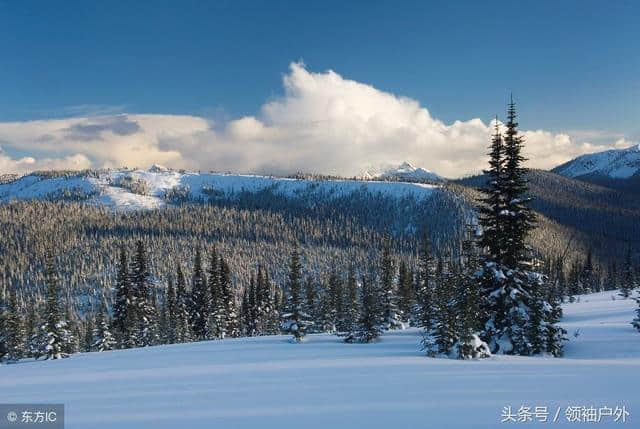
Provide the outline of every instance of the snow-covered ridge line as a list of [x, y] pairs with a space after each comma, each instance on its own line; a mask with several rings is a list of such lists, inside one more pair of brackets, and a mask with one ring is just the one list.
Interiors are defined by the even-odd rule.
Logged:
[[596, 174], [616, 179], [625, 179], [640, 173], [640, 145], [636, 145], [625, 149], [616, 149], [590, 154], [583, 155], [557, 167], [553, 171], [564, 176], [574, 178], [586, 175]]
[[76, 199], [92, 204], [108, 206], [120, 210], [139, 210], [159, 208], [176, 201], [185, 200], [205, 200], [218, 197], [232, 197], [243, 192], [254, 193], [267, 190], [288, 197], [309, 196], [326, 199], [345, 197], [358, 192], [366, 192], [400, 199], [407, 197], [418, 199], [428, 198], [436, 186], [418, 183], [347, 180], [311, 180], [273, 177], [269, 176], [186, 172], [170, 170], [159, 166], [154, 166], [148, 170], [102, 170], [89, 173], [57, 177], [56, 173], [49, 177], [31, 174], [5, 184], [0, 184], [0, 203], [17, 199], [21, 200], [40, 199]]

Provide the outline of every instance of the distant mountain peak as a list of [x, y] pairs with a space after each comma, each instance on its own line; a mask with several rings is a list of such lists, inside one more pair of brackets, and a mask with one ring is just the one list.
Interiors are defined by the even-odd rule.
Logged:
[[584, 176], [601, 176], [616, 179], [627, 179], [640, 174], [640, 144], [622, 149], [614, 149], [580, 156], [557, 167], [552, 170], [558, 174], [568, 177], [577, 178]]
[[169, 171], [170, 170], [166, 167], [159, 164], [153, 164], [149, 169], [148, 171], [151, 172], [156, 173], [160, 173]]
[[408, 161], [405, 161], [396, 166], [386, 166], [375, 169], [368, 169], [362, 176], [366, 178], [373, 178], [386, 179], [393, 178], [402, 180], [417, 181], [427, 181], [442, 182], [444, 179], [436, 173], [421, 167], [416, 167]]

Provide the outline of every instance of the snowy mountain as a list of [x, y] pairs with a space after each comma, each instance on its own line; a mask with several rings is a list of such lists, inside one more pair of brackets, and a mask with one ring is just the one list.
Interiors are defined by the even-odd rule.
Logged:
[[627, 179], [640, 174], [640, 145], [636, 145], [625, 149], [611, 150], [590, 154], [583, 155], [572, 160], [553, 169], [554, 172], [567, 177], [578, 178], [584, 176], [601, 176], [613, 179]]
[[[476, 362], [427, 358], [419, 348], [421, 334], [417, 328], [383, 334], [380, 342], [371, 344], [345, 344], [341, 339], [329, 334], [309, 335], [304, 343], [292, 345], [284, 335], [220, 340], [75, 355], [67, 360], [25, 362], [1, 366], [0, 390], [6, 403], [64, 403], [66, 408], [65, 425], [68, 429], [93, 428], [252, 428], [277, 429], [303, 427], [310, 429], [343, 428], [475, 428], [519, 427], [518, 421], [504, 421], [508, 413], [530, 417], [523, 427], [634, 427], [640, 405], [637, 387], [640, 382], [640, 335], [630, 326], [636, 304], [632, 299], [611, 299], [617, 291], [580, 296], [579, 303], [565, 304], [562, 324], [570, 334], [563, 358], [507, 356], [496, 356]], [[584, 423], [590, 407], [595, 407], [599, 422]], [[519, 407], [539, 408], [536, 414], [523, 414]]]
[[408, 162], [404, 162], [397, 166], [381, 168], [379, 169], [370, 169], [361, 174], [364, 178], [404, 180], [414, 182], [443, 182], [445, 179], [437, 174], [421, 167], [415, 167]]
[[172, 170], [155, 164], [148, 170], [103, 170], [78, 173], [66, 173], [50, 172], [43, 174], [31, 174], [0, 184], [0, 202], [16, 199], [63, 199], [80, 200], [91, 204], [108, 206], [120, 210], [154, 209], [176, 202], [189, 200], [204, 201], [219, 197], [231, 197], [244, 192], [255, 193], [267, 190], [277, 194], [291, 197], [312, 195], [318, 198], [330, 199], [350, 195], [357, 192], [366, 192], [374, 195], [379, 194], [396, 198], [411, 197], [422, 199], [430, 197], [435, 186], [426, 184], [377, 181], [337, 180], [312, 180], [281, 178], [265, 176], [186, 172]]

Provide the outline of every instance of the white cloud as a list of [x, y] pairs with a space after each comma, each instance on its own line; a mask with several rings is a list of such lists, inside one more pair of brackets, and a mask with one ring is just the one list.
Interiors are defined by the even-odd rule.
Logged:
[[[487, 147], [491, 132], [490, 126], [478, 118], [446, 124], [435, 118], [415, 100], [380, 91], [369, 85], [346, 79], [334, 72], [314, 73], [307, 71], [302, 64], [293, 63], [284, 79], [284, 95], [263, 105], [258, 117], [249, 116], [216, 125], [201, 117], [170, 115], [116, 115], [10, 123], [0, 123], [0, 144], [10, 151], [27, 155], [16, 160], [0, 152], [0, 170], [22, 171], [49, 166], [56, 168], [114, 167], [126, 165], [143, 167], [157, 163], [180, 168], [265, 173], [317, 172], [344, 175], [355, 175], [372, 166], [396, 164], [407, 160], [445, 176], [454, 177], [479, 171], [485, 166]], [[555, 134], [541, 130], [523, 131], [527, 140], [525, 151], [530, 167], [550, 168], [580, 154], [633, 144], [617, 134], [615, 143], [595, 139], [596, 144], [576, 139], [573, 134]]]

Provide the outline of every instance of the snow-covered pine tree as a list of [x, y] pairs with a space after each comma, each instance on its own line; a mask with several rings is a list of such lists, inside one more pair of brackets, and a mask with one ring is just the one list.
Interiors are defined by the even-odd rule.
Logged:
[[455, 292], [462, 279], [460, 266], [451, 260], [447, 265], [447, 269], [442, 269], [438, 270], [436, 281], [437, 285], [432, 295], [432, 305], [433, 316], [431, 330], [423, 332], [423, 338], [422, 342], [423, 348], [429, 356], [444, 355], [450, 355], [454, 344], [458, 341], [457, 321], [458, 311]]
[[334, 322], [334, 309], [332, 306], [332, 301], [330, 293], [327, 286], [320, 283], [317, 301], [317, 307], [318, 307], [315, 318], [309, 317], [310, 320], [313, 320], [313, 325], [308, 328], [308, 332], [327, 333], [333, 333], [337, 331]]
[[357, 327], [359, 314], [358, 293], [358, 288], [354, 265], [350, 265], [348, 270], [344, 298], [344, 325], [342, 329], [343, 334], [353, 332]]
[[95, 326], [93, 332], [93, 340], [92, 348], [99, 352], [109, 351], [115, 349], [117, 345], [116, 341], [110, 329], [110, 324], [108, 319], [108, 315], [105, 304], [103, 304], [98, 311]]
[[42, 344], [42, 354], [48, 359], [58, 359], [68, 357], [68, 354], [63, 350], [67, 349], [69, 334], [66, 328], [67, 324], [61, 317], [59, 301], [60, 287], [55, 261], [51, 251], [47, 251], [45, 255], [45, 282], [47, 286], [47, 292], [46, 321], [43, 327], [44, 333], [44, 344]]
[[236, 308], [235, 292], [232, 284], [230, 268], [224, 257], [220, 256], [219, 271], [219, 279], [224, 307], [224, 338], [237, 338], [240, 334], [238, 316]]
[[223, 338], [225, 334], [225, 324], [226, 314], [225, 303], [222, 288], [220, 281], [220, 262], [215, 245], [211, 250], [209, 255], [208, 280], [209, 281], [210, 297], [209, 334], [211, 338]]
[[[480, 190], [484, 193], [484, 197], [480, 200], [483, 204], [478, 209], [483, 230], [483, 234], [480, 240], [480, 245], [485, 249], [488, 259], [495, 261], [501, 261], [505, 253], [504, 244], [505, 240], [502, 222], [506, 208], [505, 197], [505, 178], [504, 174], [505, 152], [502, 135], [500, 132], [498, 118], [496, 117], [494, 123], [494, 133], [492, 137], [489, 154], [489, 169], [483, 171], [488, 178], [485, 187]], [[513, 130], [511, 136], [513, 140]]]
[[256, 292], [255, 279], [253, 274], [251, 274], [249, 284], [244, 290], [241, 304], [240, 317], [242, 327], [241, 330], [245, 336], [256, 336], [256, 303], [255, 296]]
[[35, 358], [37, 360], [42, 354], [42, 345], [45, 341], [44, 336], [44, 332], [41, 328], [43, 325], [43, 321], [41, 320], [42, 312], [38, 311], [38, 302], [31, 302], [27, 301], [25, 304], [27, 308], [26, 311], [26, 326], [25, 345], [27, 356]]
[[617, 265], [615, 260], [612, 260], [608, 266], [607, 275], [605, 286], [605, 290], [614, 290], [618, 289], [619, 281], [619, 275]]
[[66, 324], [67, 338], [65, 342], [65, 347], [64, 352], [69, 355], [77, 352], [79, 348], [79, 342], [81, 337], [81, 333], [79, 329], [78, 323], [76, 323], [76, 319], [72, 312], [70, 304], [72, 300], [70, 296], [66, 296], [64, 310], [65, 308], [63, 319]]
[[26, 335], [21, 310], [18, 304], [17, 291], [12, 287], [7, 294], [9, 295], [5, 313], [4, 321], [5, 335], [4, 340], [6, 348], [6, 352], [4, 359], [9, 362], [15, 362], [26, 356], [26, 351], [24, 345]]
[[398, 306], [401, 317], [401, 321], [409, 323], [412, 310], [414, 303], [412, 277], [405, 260], [401, 260], [398, 271], [398, 285], [397, 285], [399, 305]]
[[133, 292], [130, 281], [129, 270], [129, 262], [126, 247], [121, 244], [119, 252], [119, 256], [117, 269], [116, 284], [114, 288], [113, 321], [113, 328], [115, 337], [118, 344], [118, 348], [128, 348], [134, 346], [133, 337], [136, 316]]
[[628, 246], [625, 256], [622, 272], [622, 276], [620, 286], [620, 296], [626, 299], [631, 296], [632, 291], [637, 287], [634, 270], [632, 262], [631, 252], [631, 248]]
[[93, 351], [94, 335], [94, 317], [92, 312], [88, 312], [85, 316], [85, 320], [84, 327], [85, 328], [83, 341], [82, 352], [89, 352]]
[[403, 327], [397, 304], [396, 292], [394, 285], [394, 264], [391, 256], [390, 239], [387, 235], [383, 241], [382, 251], [380, 258], [380, 289], [382, 326], [385, 330], [400, 329]]
[[328, 303], [330, 310], [332, 327], [333, 329], [326, 332], [331, 332], [340, 331], [343, 327], [343, 282], [336, 266], [335, 260], [332, 260], [328, 283]]
[[171, 276], [169, 277], [165, 302], [166, 302], [166, 325], [167, 331], [165, 335], [167, 345], [168, 344], [173, 344], [177, 342], [177, 301], [176, 292], [173, 280]]
[[303, 289], [303, 312], [309, 315], [309, 318], [314, 321], [313, 325], [309, 327], [308, 331], [312, 333], [321, 332], [322, 328], [331, 317], [329, 313], [323, 313], [328, 310], [323, 305], [323, 303], [317, 289], [316, 283], [312, 276], [308, 275], [305, 279]]
[[[532, 349], [527, 332], [544, 332], [537, 327], [532, 328], [532, 306], [537, 305], [537, 289], [543, 286], [543, 276], [532, 271], [531, 252], [525, 241], [527, 236], [534, 226], [535, 217], [528, 205], [530, 199], [526, 195], [528, 188], [525, 168], [521, 165], [525, 160], [521, 153], [524, 139], [518, 134], [515, 106], [512, 100], [509, 106], [505, 133], [501, 137], [497, 131], [492, 140], [490, 169], [486, 171], [488, 177], [489, 197], [484, 200], [485, 205], [480, 220], [483, 230], [482, 244], [486, 252], [482, 266], [481, 281], [481, 291], [486, 307], [487, 318], [485, 322], [482, 337], [489, 345], [493, 353], [531, 355]], [[542, 323], [550, 323], [550, 306], [545, 301], [542, 307], [544, 314]]]
[[259, 335], [277, 334], [279, 332], [280, 314], [277, 303], [279, 298], [280, 288], [276, 288], [269, 279], [269, 274], [259, 265], [257, 280], [257, 289], [258, 315], [258, 327]]
[[283, 331], [293, 335], [293, 341], [298, 342], [302, 341], [308, 329], [313, 323], [310, 319], [310, 315], [305, 313], [302, 298], [302, 268], [299, 251], [297, 245], [293, 250], [290, 257], [288, 281], [288, 294], [284, 313], [282, 315], [282, 320], [281, 327]]
[[176, 340], [177, 343], [185, 343], [191, 341], [191, 330], [189, 324], [189, 301], [188, 294], [186, 290], [186, 279], [180, 263], [177, 268], [176, 279]]
[[203, 269], [201, 252], [199, 248], [196, 251], [194, 262], [194, 268], [191, 291], [192, 295], [191, 301], [193, 305], [191, 312], [191, 322], [193, 331], [194, 339], [199, 340], [205, 340], [208, 336], [209, 330], [210, 303], [209, 288], [206, 281], [206, 277]]
[[156, 344], [158, 341], [156, 329], [157, 317], [155, 306], [151, 303], [150, 282], [150, 276], [146, 249], [142, 240], [136, 241], [136, 249], [133, 260], [131, 272], [131, 284], [134, 298], [136, 318], [135, 344], [139, 347], [144, 347]]
[[589, 249], [584, 263], [580, 275], [580, 281], [583, 287], [583, 293], [591, 293], [595, 292], [599, 290], [599, 286], [596, 273], [594, 267], [592, 254], [592, 250]]
[[462, 244], [462, 258], [457, 281], [456, 303], [457, 321], [456, 333], [457, 341], [452, 347], [451, 355], [459, 359], [476, 359], [490, 356], [490, 351], [488, 345], [480, 339], [478, 335], [482, 328], [482, 323], [486, 317], [482, 300], [477, 274], [480, 269], [473, 227], [468, 229], [466, 238]]
[[160, 302], [158, 305], [158, 321], [157, 330], [158, 340], [158, 344], [168, 344], [168, 330], [169, 332], [168, 323], [168, 302], [166, 294], [166, 291], [157, 290], [159, 296]]
[[361, 302], [359, 319], [354, 330], [349, 333], [345, 336], [345, 342], [350, 343], [370, 343], [376, 341], [382, 333], [383, 329], [379, 319], [379, 310], [376, 301], [376, 294], [367, 275], [363, 273], [361, 284]]
[[546, 352], [556, 357], [561, 357], [563, 354], [563, 342], [567, 341], [566, 334], [566, 330], [559, 325], [559, 323], [562, 317], [562, 296], [558, 293], [551, 290], [548, 295], [547, 301], [549, 305], [548, 311], [545, 311], [545, 323], [544, 329], [545, 337], [544, 346]]
[[422, 327], [427, 332], [431, 329], [433, 320], [433, 295], [434, 291], [433, 278], [433, 260], [428, 230], [425, 225], [421, 234], [418, 252], [418, 258], [419, 272], [416, 279], [417, 287], [416, 293], [417, 303], [414, 313], [414, 325]]
[[253, 297], [253, 308], [251, 309], [254, 319], [255, 335], [264, 335], [271, 330], [269, 330], [269, 317], [271, 316], [271, 312], [274, 310], [272, 300], [271, 291], [269, 285], [265, 284], [265, 279], [263, 273], [263, 268], [259, 264], [255, 279]]

